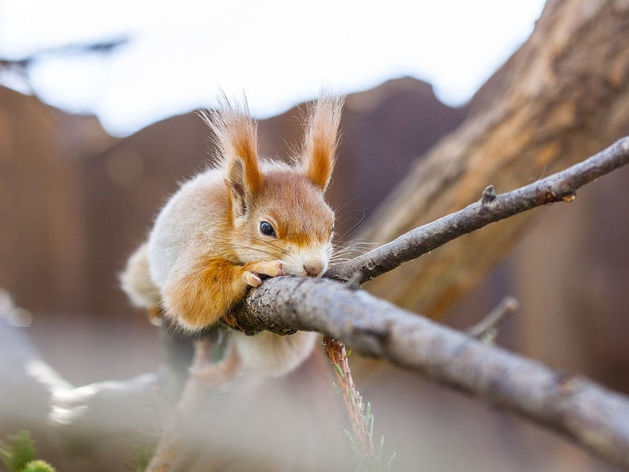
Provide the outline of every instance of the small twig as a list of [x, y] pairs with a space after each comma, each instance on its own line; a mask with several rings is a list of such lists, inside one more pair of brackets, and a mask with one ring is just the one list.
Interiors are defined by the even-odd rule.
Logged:
[[481, 203], [484, 205], [488, 205], [496, 199], [497, 195], [495, 191], [495, 189], [493, 185], [489, 185], [483, 190], [481, 199]]
[[506, 316], [512, 314], [519, 308], [519, 304], [517, 300], [511, 296], [507, 296], [487, 315], [479, 322], [466, 330], [467, 334], [484, 342], [489, 343], [492, 341], [496, 334], [498, 325], [504, 320]]
[[322, 345], [334, 369], [337, 380], [338, 391], [344, 402], [353, 434], [348, 433], [357, 467], [362, 472], [371, 472], [390, 471], [395, 454], [385, 464], [383, 452], [384, 437], [381, 437], [378, 449], [374, 446], [373, 435], [374, 418], [370, 403], [365, 404], [361, 395], [354, 384], [349, 364], [347, 351], [344, 344], [328, 336], [324, 336]]
[[364, 414], [362, 397], [355, 386], [349, 366], [346, 350], [344, 344], [328, 336], [324, 336], [322, 345], [329, 359], [333, 366], [337, 379], [337, 383], [345, 405], [353, 432], [358, 446], [363, 454], [369, 458], [375, 460], [375, 455], [373, 445], [373, 439], [363, 419]]
[[349, 289], [355, 290], [359, 289], [362, 282], [363, 275], [361, 271], [355, 271], [345, 283], [346, 287], [351, 288]]
[[629, 163], [629, 137], [625, 137], [606, 149], [580, 163], [533, 183], [503, 194], [496, 195], [491, 185], [484, 190], [480, 201], [469, 205], [464, 209], [412, 230], [392, 241], [353, 259], [334, 265], [326, 272], [325, 277], [345, 281], [358, 271], [362, 273], [363, 283], [435, 249], [452, 240], [492, 223], [539, 206], [555, 202], [569, 202], [574, 200], [577, 189], [601, 176]]

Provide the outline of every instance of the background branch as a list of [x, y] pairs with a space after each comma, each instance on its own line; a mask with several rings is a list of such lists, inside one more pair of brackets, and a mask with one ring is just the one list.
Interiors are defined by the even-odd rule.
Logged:
[[519, 305], [518, 301], [514, 298], [510, 296], [507, 296], [486, 316], [476, 324], [466, 330], [467, 334], [484, 342], [490, 342], [494, 339], [498, 329], [499, 324], [504, 320], [506, 316], [513, 313], [518, 309]]
[[591, 157], [562, 171], [528, 185], [497, 196], [491, 186], [486, 188], [480, 201], [469, 205], [461, 210], [414, 229], [392, 241], [353, 259], [333, 266], [326, 272], [326, 277], [341, 280], [349, 280], [353, 274], [361, 273], [361, 283], [370, 280], [401, 265], [433, 250], [452, 240], [492, 223], [540, 206], [561, 201], [573, 201], [577, 190], [584, 185], [628, 163], [629, 159], [629, 137], [624, 137], [606, 149]]

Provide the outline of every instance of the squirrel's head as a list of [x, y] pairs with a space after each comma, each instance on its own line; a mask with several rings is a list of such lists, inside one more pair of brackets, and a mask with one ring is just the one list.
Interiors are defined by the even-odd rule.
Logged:
[[306, 276], [320, 276], [325, 272], [332, 249], [331, 241], [334, 229], [334, 214], [324, 199], [324, 193], [329, 183], [334, 163], [338, 140], [338, 128], [341, 114], [342, 100], [325, 97], [319, 100], [310, 111], [301, 153], [291, 165], [273, 162], [259, 162], [257, 150], [257, 128], [246, 109], [236, 109], [230, 106], [210, 117], [209, 122], [216, 137], [231, 208], [231, 238], [233, 251], [242, 262], [280, 259], [284, 261], [287, 273]]

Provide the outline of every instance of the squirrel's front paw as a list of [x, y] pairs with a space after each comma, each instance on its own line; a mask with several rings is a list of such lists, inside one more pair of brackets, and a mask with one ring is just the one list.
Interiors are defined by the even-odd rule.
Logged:
[[263, 275], [273, 277], [285, 275], [284, 262], [280, 260], [276, 260], [272, 261], [268, 261], [254, 262], [250, 263], [245, 266], [246, 271], [242, 274], [247, 285], [254, 287], [258, 287], [262, 282], [260, 275]]
[[257, 287], [261, 285], [262, 281], [260, 277], [254, 273], [249, 271], [244, 271], [243, 276], [244, 280], [247, 285], [253, 287]]
[[265, 275], [270, 277], [274, 277], [278, 276], [285, 275], [284, 261], [280, 260], [275, 260], [273, 261], [265, 261], [252, 263], [246, 266], [247, 271], [257, 274]]

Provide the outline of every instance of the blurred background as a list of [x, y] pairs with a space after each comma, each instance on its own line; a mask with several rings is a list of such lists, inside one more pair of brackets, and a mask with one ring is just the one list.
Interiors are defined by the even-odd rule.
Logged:
[[[529, 36], [545, 2], [456, 1], [316, 2], [193, 1], [152, 2], [0, 1], [0, 286], [3, 290], [5, 340], [15, 331], [70, 383], [77, 385], [109, 379], [122, 379], [157, 369], [162, 356], [158, 330], [130, 306], [118, 287], [117, 275], [136, 246], [143, 241], [158, 210], [179, 183], [207, 165], [211, 149], [207, 131], [194, 110], [213, 106], [222, 90], [230, 96], [246, 94], [253, 115], [260, 119], [261, 155], [284, 156], [300, 141], [302, 105], [323, 90], [348, 95], [342, 121], [343, 139], [329, 200], [336, 211], [340, 242], [354, 240], [377, 207], [409, 171], [411, 164], [487, 102], [474, 93]], [[629, 172], [626, 168], [583, 190], [575, 203], [540, 210], [536, 221], [509, 256], [478, 288], [452, 305], [440, 320], [459, 328], [467, 327], [492, 309], [506, 294], [519, 299], [522, 308], [502, 329], [497, 343], [558, 368], [584, 373], [614, 389], [629, 392], [629, 301], [626, 296], [629, 288]], [[376, 429], [385, 433], [387, 448], [398, 451], [398, 470], [469, 470], [612, 470], [556, 436], [389, 366], [356, 360], [358, 386], [375, 407]], [[61, 447], [42, 432], [40, 440], [44, 454], [66, 470], [85, 470], [85, 464], [103, 460], [103, 470], [119, 470], [90, 447], [76, 451]], [[0, 436], [22, 427], [21, 416], [0, 406]], [[314, 359], [306, 370], [330, 383], [324, 364]], [[10, 360], [16, 345], [0, 342], [0, 356]], [[560, 240], [559, 251], [543, 242]], [[37, 430], [37, 414], [28, 426]]]

